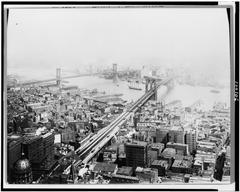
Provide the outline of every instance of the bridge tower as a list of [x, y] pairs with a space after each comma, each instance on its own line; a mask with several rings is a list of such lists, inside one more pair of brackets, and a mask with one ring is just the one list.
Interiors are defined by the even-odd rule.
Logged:
[[56, 77], [57, 81], [56, 82], [59, 87], [61, 84], [61, 68], [57, 68], [56, 71]]
[[145, 85], [145, 93], [149, 92], [150, 90], [154, 89], [154, 93], [152, 97], [152, 100], [157, 100], [157, 84], [160, 80], [161, 82], [161, 79], [153, 77], [144, 76], [146, 82]]
[[113, 82], [116, 83], [117, 83], [118, 79], [117, 69], [117, 65], [115, 62], [113, 65]]

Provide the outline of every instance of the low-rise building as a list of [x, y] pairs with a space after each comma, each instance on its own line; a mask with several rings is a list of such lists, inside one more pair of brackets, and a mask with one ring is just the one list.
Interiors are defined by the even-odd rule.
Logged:
[[175, 160], [171, 168], [172, 172], [179, 173], [187, 173], [192, 174], [193, 170], [192, 167], [192, 163], [190, 161], [182, 160]]
[[103, 161], [106, 162], [115, 162], [117, 160], [118, 152], [118, 145], [111, 145], [104, 149], [103, 154]]
[[112, 176], [110, 180], [109, 184], [121, 184], [134, 183], [138, 183], [141, 181], [136, 177], [129, 176], [117, 174], [112, 174]]
[[170, 165], [172, 164], [173, 160], [174, 159], [176, 154], [176, 150], [172, 148], [165, 148], [163, 152], [160, 154], [159, 153], [158, 159], [161, 160], [167, 160]]
[[120, 169], [119, 167], [116, 174], [120, 175], [131, 176], [132, 176], [133, 172], [133, 168], [132, 167], [122, 166]]
[[141, 181], [139, 182], [144, 182], [153, 183], [157, 182], [158, 178], [158, 169], [150, 168], [145, 168], [137, 167], [135, 171], [136, 177]]
[[188, 149], [188, 145], [187, 144], [177, 143], [168, 142], [166, 146], [168, 148], [172, 148], [176, 150], [176, 154], [183, 155], [188, 155], [189, 153]]
[[117, 166], [116, 164], [112, 164], [99, 162], [94, 166], [93, 171], [93, 172], [97, 173], [108, 174], [112, 174], [117, 172]]
[[167, 160], [154, 160], [151, 165], [151, 168], [154, 168], [158, 170], [158, 176], [165, 176], [166, 174], [166, 170], [168, 170], [169, 166], [169, 165]]

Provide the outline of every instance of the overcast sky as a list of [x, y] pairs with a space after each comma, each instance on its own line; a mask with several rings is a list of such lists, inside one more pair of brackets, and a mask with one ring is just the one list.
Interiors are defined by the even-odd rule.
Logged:
[[18, 9], [10, 11], [8, 26], [7, 41], [7, 56], [8, 74], [19, 69], [44, 70], [46, 69], [54, 71], [57, 66], [68, 67], [73, 69], [90, 64], [102, 66], [106, 65], [111, 66], [112, 63], [118, 63], [119, 67], [136, 67], [140, 68], [142, 65], [155, 64], [159, 64], [169, 66], [188, 66], [194, 71], [198, 73], [200, 72], [221, 77], [229, 77], [230, 56], [229, 55], [229, 36], [227, 15], [225, 9], [216, 8], [198, 9], [194, 8], [186, 9], [166, 8], [142, 9], [118, 9], [113, 9]]

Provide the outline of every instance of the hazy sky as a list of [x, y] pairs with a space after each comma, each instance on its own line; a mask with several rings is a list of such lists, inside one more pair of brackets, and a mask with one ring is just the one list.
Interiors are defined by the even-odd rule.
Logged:
[[188, 66], [197, 73], [204, 73], [221, 77], [229, 77], [230, 56], [229, 55], [229, 37], [227, 15], [225, 9], [215, 8], [199, 9], [193, 8], [187, 9], [165, 8], [141, 9], [118, 9], [113, 9], [18, 9], [10, 11], [7, 36], [8, 72], [27, 69], [50, 70], [54, 71], [57, 66], [68, 67], [72, 69], [90, 64], [106, 65], [111, 66], [112, 63], [118, 63], [119, 67], [138, 67], [150, 64], [157, 64], [173, 66], [179, 66], [184, 65]]

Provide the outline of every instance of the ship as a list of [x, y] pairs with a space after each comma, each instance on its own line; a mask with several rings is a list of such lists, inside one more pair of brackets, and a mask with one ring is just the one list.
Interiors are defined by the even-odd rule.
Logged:
[[215, 93], [220, 93], [220, 91], [218, 90], [212, 89], [214, 90], [210, 90], [210, 92]]
[[142, 89], [140, 86], [139, 81], [133, 81], [135, 82], [131, 82], [129, 86], [128, 84], [129, 89], [139, 90], [143, 90]]

